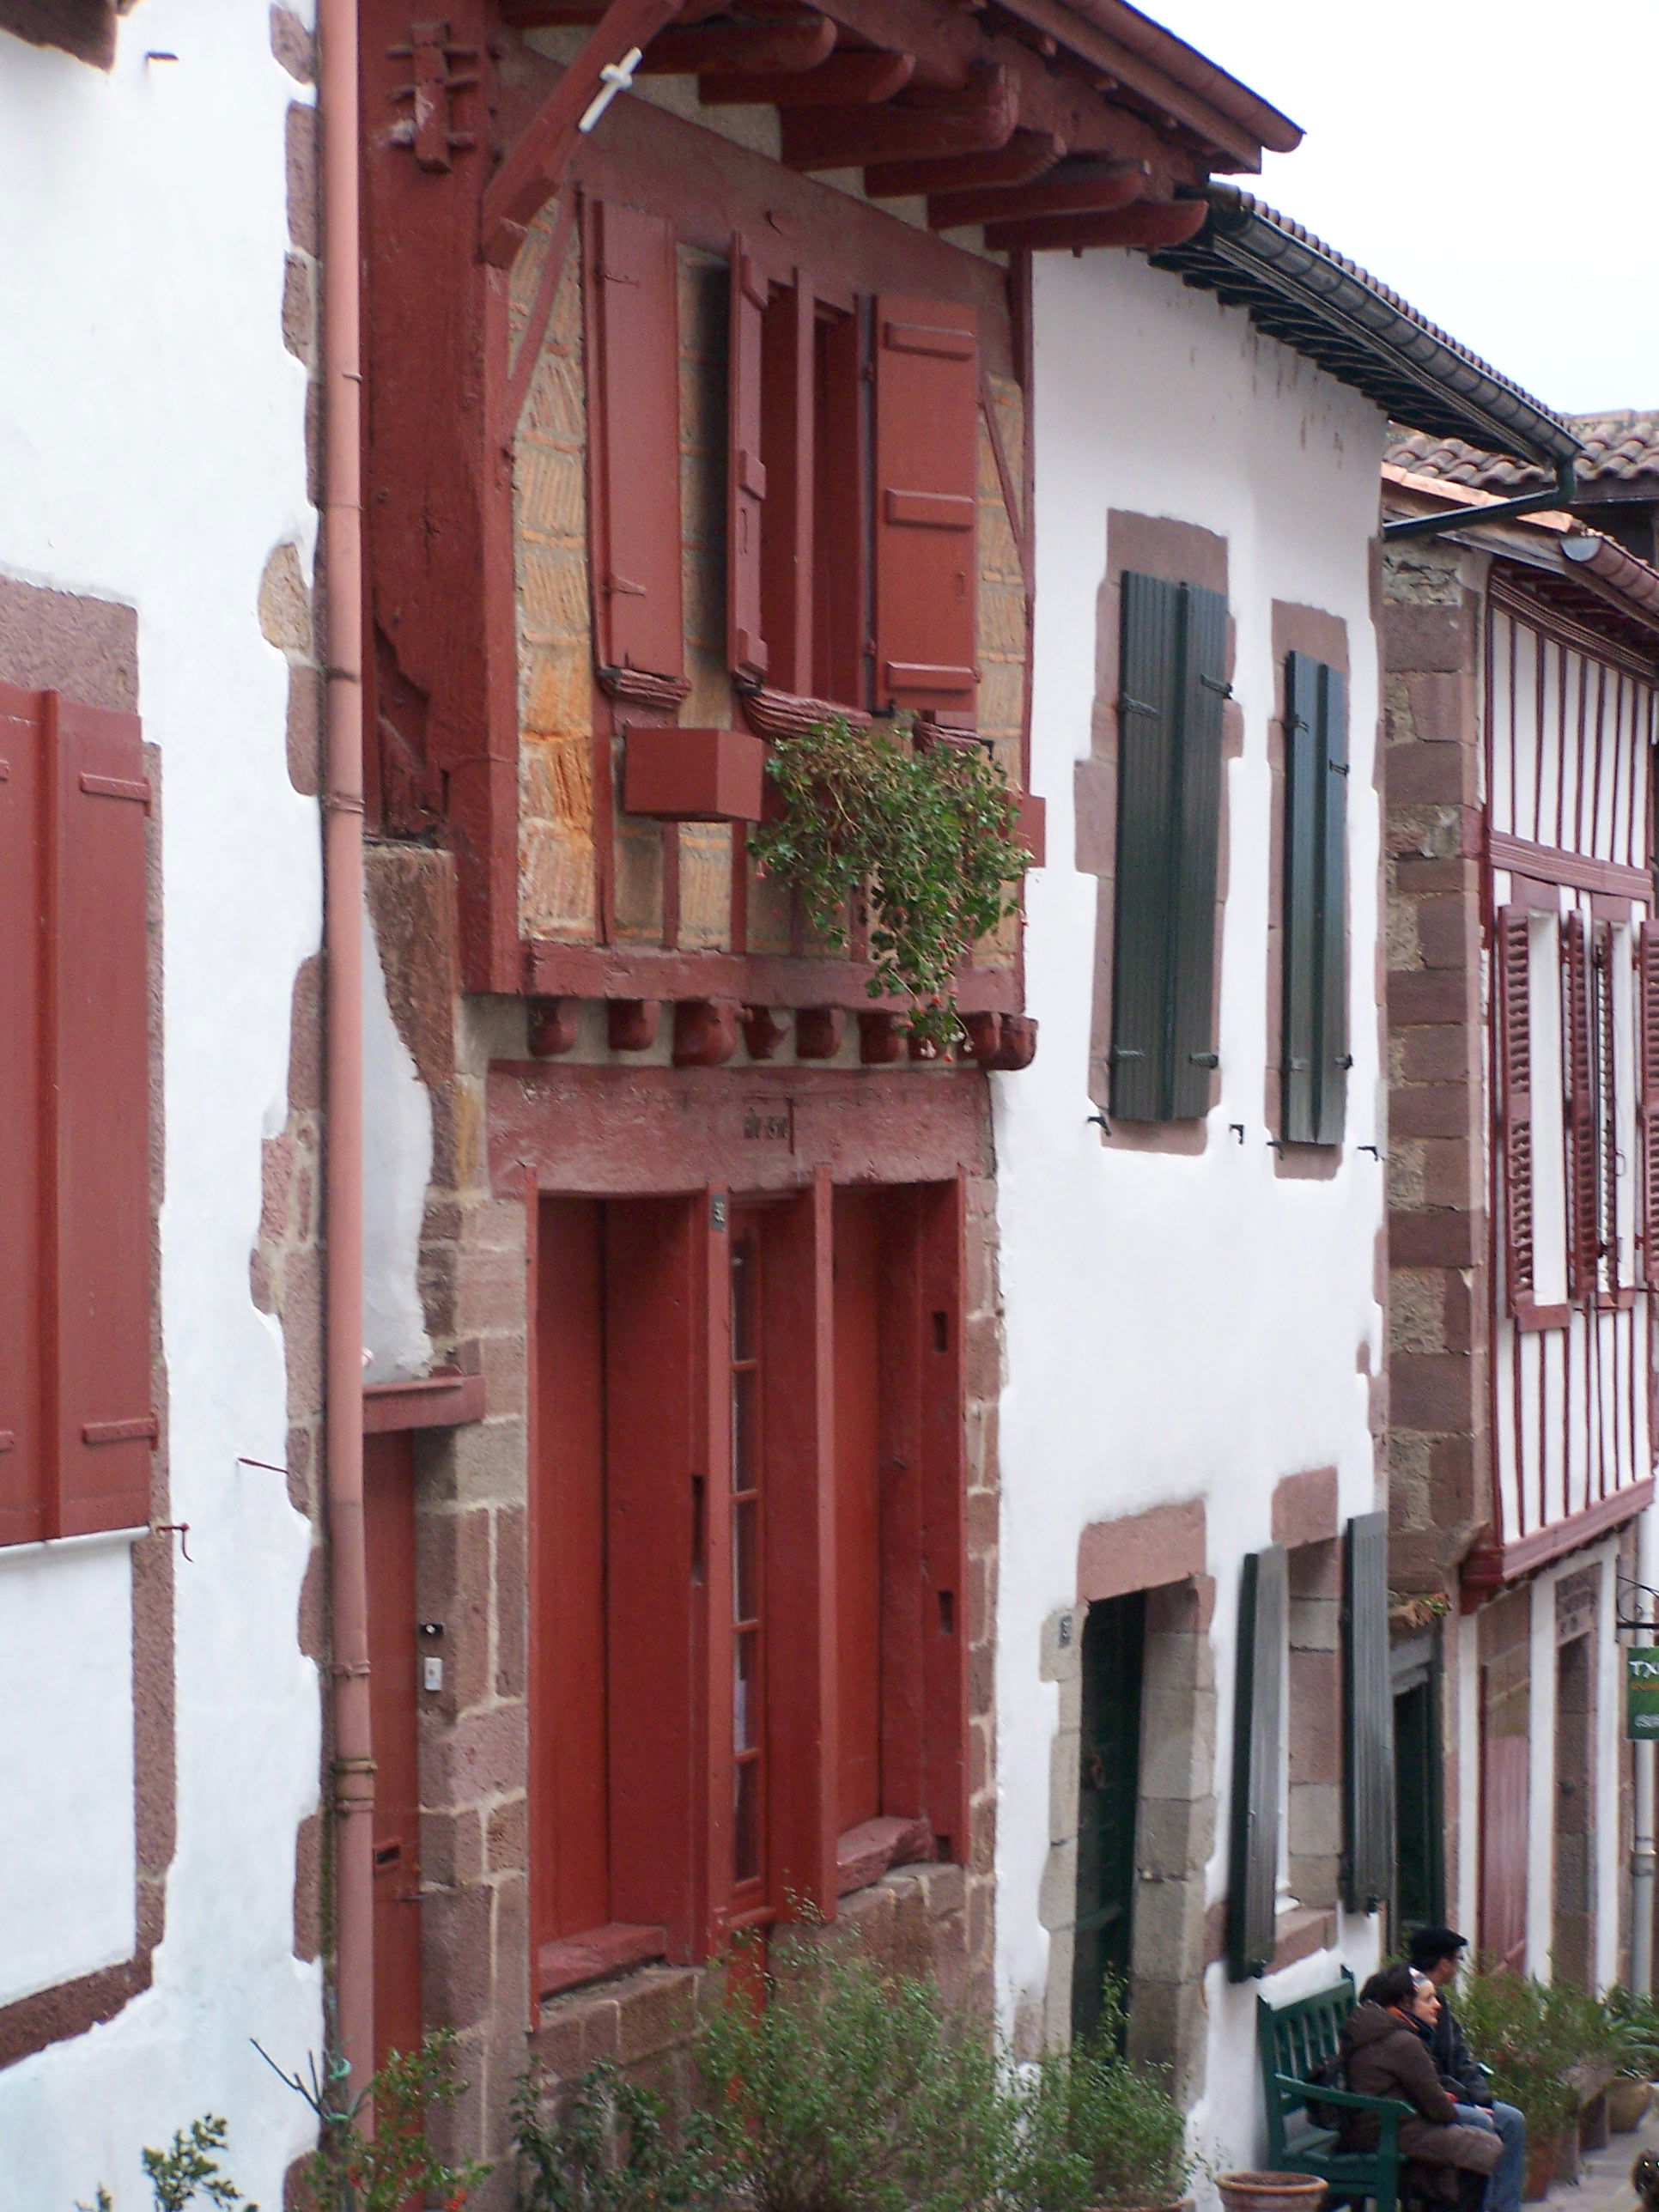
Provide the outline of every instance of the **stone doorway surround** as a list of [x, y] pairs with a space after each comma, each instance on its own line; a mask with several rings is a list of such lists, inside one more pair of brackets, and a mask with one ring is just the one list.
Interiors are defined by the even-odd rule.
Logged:
[[1069, 2041], [1077, 1885], [1083, 1619], [1089, 1605], [1144, 1589], [1146, 1600], [1129, 2032], [1130, 2055], [1172, 2068], [1179, 2096], [1188, 2102], [1202, 2090], [1205, 2052], [1206, 1875], [1215, 1840], [1216, 1685], [1209, 1631], [1215, 1588], [1207, 1573], [1204, 1502], [1193, 1499], [1091, 1525], [1080, 1534], [1076, 1603], [1049, 1614], [1042, 1631], [1040, 1674], [1060, 1686], [1060, 1720], [1050, 1761], [1050, 1844], [1039, 1897], [1039, 1919], [1050, 1937], [1043, 2017], [1021, 2022], [1021, 2044], [1060, 2045]]

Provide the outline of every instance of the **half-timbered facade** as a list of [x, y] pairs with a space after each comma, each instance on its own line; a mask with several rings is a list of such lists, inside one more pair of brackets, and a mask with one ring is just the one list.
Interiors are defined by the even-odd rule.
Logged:
[[494, 2151], [525, 2039], [556, 2076], [605, 2051], [679, 2079], [704, 1965], [788, 1917], [849, 1917], [959, 1993], [992, 1991], [999, 1322], [988, 1073], [1020, 1082], [1036, 1049], [1017, 924], [978, 945], [957, 980], [964, 1042], [943, 1059], [908, 1036], [905, 1003], [872, 998], [862, 919], [830, 945], [750, 857], [769, 744], [830, 718], [914, 726], [917, 744], [981, 746], [1003, 772], [1036, 850], [1042, 810], [1027, 802], [1034, 530], [1030, 434], [1033, 251], [1177, 242], [1204, 222], [1203, 180], [1296, 140], [1285, 119], [1127, 7], [943, 11], [892, 0], [756, 10], [468, 2], [437, 29], [366, 0], [361, 52], [365, 123], [369, 903], [392, 1018], [369, 1071], [372, 1094], [418, 1099], [407, 1139], [376, 1147], [369, 1215], [388, 1224], [371, 1285], [370, 1617], [393, 1662], [376, 1674], [377, 2044], [453, 2024], [477, 2100], [471, 2143]]
[[1390, 675], [1389, 793], [1393, 885], [1389, 999], [1394, 1081], [1391, 1158], [1395, 1583], [1403, 1593], [1445, 1593], [1456, 1607], [1443, 1630], [1408, 1620], [1401, 1656], [1413, 1749], [1401, 1771], [1403, 1914], [1455, 1919], [1492, 1956], [1594, 1984], [1628, 1972], [1630, 1802], [1613, 1622], [1632, 1610], [1637, 1524], [1653, 1498], [1654, 1091], [1659, 1013], [1659, 933], [1655, 930], [1652, 774], [1659, 655], [1659, 575], [1615, 542], [1551, 515], [1480, 526], [1492, 495], [1442, 480], [1427, 441], [1395, 448], [1386, 490], [1395, 521], [1441, 526], [1390, 543], [1384, 589]]

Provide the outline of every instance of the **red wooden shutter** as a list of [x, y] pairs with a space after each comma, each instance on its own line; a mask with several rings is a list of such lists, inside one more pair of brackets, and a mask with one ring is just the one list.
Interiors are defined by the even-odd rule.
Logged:
[[1641, 1279], [1648, 1287], [1659, 1288], [1659, 924], [1646, 921], [1639, 927], [1638, 981], [1641, 1040], [1640, 1113], [1642, 1143], [1643, 1200], [1640, 1226], [1643, 1241]]
[[1504, 1231], [1506, 1271], [1510, 1311], [1531, 1306], [1534, 1291], [1531, 1074], [1529, 924], [1526, 909], [1506, 906], [1497, 915], [1495, 943], [1498, 1012], [1499, 1096], [1504, 1152]]
[[738, 681], [758, 685], [767, 676], [769, 659], [762, 621], [762, 532], [767, 485], [762, 454], [762, 337], [769, 287], [738, 236], [732, 246], [728, 368], [727, 591], [728, 663]]
[[147, 817], [150, 795], [136, 717], [64, 703], [58, 709], [50, 1008], [57, 1114], [53, 1137], [54, 1291], [57, 1323], [58, 1534], [141, 1524], [149, 1518], [151, 1447], [156, 1432], [150, 1384], [150, 1284], [149, 975], [146, 881]]
[[1613, 933], [1611, 922], [1601, 922], [1595, 927], [1594, 959], [1595, 1070], [1598, 1096], [1597, 1136], [1600, 1204], [1599, 1237], [1604, 1286], [1611, 1291], [1619, 1288], [1620, 1254], [1618, 1189], [1618, 1160], [1620, 1149], [1619, 1121], [1613, 971]]
[[630, 208], [602, 202], [597, 209], [595, 276], [598, 408], [592, 411], [597, 488], [595, 599], [601, 665], [683, 681], [678, 303], [676, 241], [667, 222]]
[[44, 885], [40, 857], [39, 777], [40, 699], [0, 685], [0, 1544], [29, 1541], [46, 1534], [42, 1460], [41, 1169], [43, 1079], [40, 1000]]
[[1573, 910], [1565, 918], [1563, 933], [1565, 1039], [1568, 1184], [1568, 1283], [1571, 1299], [1592, 1298], [1596, 1291], [1600, 1212], [1597, 1168], [1598, 1141], [1591, 1008], [1590, 945], [1583, 914]]
[[810, 278], [798, 270], [793, 284], [774, 295], [764, 319], [763, 372], [767, 489], [763, 534], [763, 625], [773, 658], [773, 681], [784, 690], [804, 695], [812, 694], [816, 301]]
[[978, 368], [975, 313], [971, 307], [953, 303], [884, 298], [877, 301], [875, 580], [876, 704], [935, 712], [950, 723], [971, 724], [975, 714]]

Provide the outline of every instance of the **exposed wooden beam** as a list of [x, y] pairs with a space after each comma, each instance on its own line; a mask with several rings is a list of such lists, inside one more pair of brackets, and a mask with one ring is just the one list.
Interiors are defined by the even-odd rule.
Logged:
[[889, 161], [914, 161], [996, 149], [1007, 143], [1018, 118], [1018, 95], [1005, 70], [994, 65], [975, 69], [964, 91], [933, 100], [926, 106], [782, 111], [781, 158], [787, 166], [806, 172], [862, 166]]
[[678, 25], [659, 33], [645, 52], [639, 73], [702, 75], [750, 74], [783, 75], [814, 70], [833, 52], [837, 35], [836, 26], [823, 16], [807, 16], [772, 22], [713, 22], [690, 29]]
[[679, 11], [678, 0], [611, 0], [611, 4], [484, 188], [481, 212], [481, 250], [484, 259], [499, 267], [510, 265], [535, 215], [562, 183], [579, 143], [580, 121], [601, 89], [606, 68], [613, 71], [634, 46], [644, 47]]
[[985, 246], [992, 251], [1037, 250], [1080, 250], [1100, 247], [1160, 248], [1184, 243], [1201, 228], [1209, 212], [1207, 203], [1200, 199], [1140, 204], [1115, 213], [1025, 218], [988, 222], [985, 228]]
[[748, 76], [730, 75], [707, 80], [700, 86], [700, 97], [706, 105], [769, 104], [782, 108], [828, 106], [854, 107], [885, 102], [909, 84], [916, 66], [912, 54], [842, 51], [801, 75]]
[[872, 198], [911, 197], [947, 191], [967, 191], [995, 185], [1020, 185], [1036, 179], [1050, 170], [1066, 155], [1066, 140], [1053, 132], [1018, 128], [1000, 149], [932, 161], [886, 162], [866, 167], [864, 190]]
[[1039, 181], [1021, 185], [929, 194], [928, 219], [931, 228], [942, 229], [1019, 217], [1106, 213], [1123, 209], [1146, 197], [1152, 180], [1150, 165], [1143, 161], [1124, 162], [1086, 161], [1052, 170]]

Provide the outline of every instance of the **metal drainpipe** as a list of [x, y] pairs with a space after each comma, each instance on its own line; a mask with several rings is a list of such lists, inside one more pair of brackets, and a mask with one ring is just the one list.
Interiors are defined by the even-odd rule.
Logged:
[[[1633, 1796], [1633, 1826], [1631, 1886], [1632, 1908], [1632, 1948], [1630, 1985], [1634, 1995], [1644, 1997], [1651, 1994], [1654, 1937], [1656, 1744], [1638, 1738], [1632, 1746]], [[1639, 1586], [1636, 1613], [1644, 1610], [1656, 1578], [1655, 1509], [1650, 1506], [1638, 1519], [1635, 1577]]]
[[1575, 460], [1566, 459], [1557, 463], [1557, 482], [1553, 489], [1526, 495], [1488, 506], [1452, 510], [1385, 522], [1381, 534], [1387, 544], [1404, 539], [1436, 538], [1456, 531], [1486, 526], [1541, 511], [1571, 509], [1578, 495]]
[[324, 861], [327, 1094], [325, 1182], [325, 1484], [331, 1666], [336, 2045], [350, 2072], [345, 2098], [360, 2094], [374, 2070], [373, 1815], [374, 1796], [370, 1719], [362, 1454], [363, 1215], [362, 940], [363, 880], [362, 424], [357, 0], [318, 0], [323, 200], [324, 525], [326, 679]]

